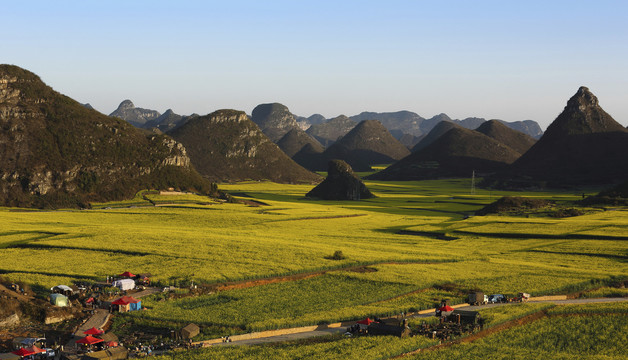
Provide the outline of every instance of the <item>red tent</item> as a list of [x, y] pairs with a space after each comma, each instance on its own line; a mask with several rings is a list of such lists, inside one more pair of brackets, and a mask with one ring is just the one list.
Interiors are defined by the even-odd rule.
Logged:
[[34, 354], [36, 353], [32, 351], [25, 348], [21, 348], [17, 350], [12, 352], [14, 354], [23, 357]]
[[119, 345], [118, 342], [114, 341], [110, 341], [105, 344], [109, 347], [117, 347]]
[[86, 300], [86, 304], [89, 304], [94, 302], [94, 298], [92, 297], [91, 297]]
[[89, 329], [85, 331], [84, 330], [84, 334], [91, 335], [99, 335], [104, 334], [104, 331], [94, 327]]
[[26, 350], [34, 352], [32, 353], [34, 354], [40, 353], [44, 353], [47, 351], [42, 349], [37, 347], [38, 346], [33, 345], [33, 346], [26, 348]]
[[128, 277], [130, 278], [133, 277], [137, 276], [128, 271], [126, 271], [118, 276], [123, 277]]
[[366, 318], [366, 319], [358, 321], [357, 322], [358, 324], [367, 325], [367, 326], [374, 322], [374, 321], [369, 318]]
[[111, 303], [113, 305], [127, 305], [131, 303], [137, 303], [141, 301], [130, 296], [124, 296], [116, 300]]
[[454, 309], [454, 308], [448, 305], [447, 305], [440, 307], [438, 310], [442, 312], [446, 312], [453, 311]]
[[76, 343], [92, 345], [97, 343], [104, 342], [104, 340], [93, 337], [90, 335], [76, 341]]

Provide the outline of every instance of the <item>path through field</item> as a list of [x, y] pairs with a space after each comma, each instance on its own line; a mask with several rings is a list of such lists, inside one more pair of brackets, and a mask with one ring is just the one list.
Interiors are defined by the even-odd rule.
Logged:
[[[345, 331], [348, 325], [335, 328], [331, 328], [311, 330], [311, 327], [303, 327], [304, 332], [298, 332], [298, 328], [290, 329], [295, 333], [270, 336], [264, 336], [265, 331], [258, 333], [260, 337], [251, 339], [237, 340], [233, 340], [232, 342], [224, 343], [219, 339], [209, 340], [196, 343], [200, 344], [204, 343], [208, 345], [217, 346], [232, 346], [253, 345], [279, 342], [303, 339], [319, 336], [327, 335]], [[621, 302], [628, 301], [628, 297], [624, 298], [603, 298], [581, 299], [555, 300], [550, 300], [530, 301], [533, 302], [552, 303], [557, 305], [570, 304], [584, 304], [610, 302]], [[462, 306], [457, 308], [463, 310], [476, 310], [499, 306], [505, 306], [517, 303], [502, 303], [500, 304], [492, 304], [477, 306]], [[434, 317], [434, 311], [430, 310], [431, 311], [415, 315], [412, 317]]]

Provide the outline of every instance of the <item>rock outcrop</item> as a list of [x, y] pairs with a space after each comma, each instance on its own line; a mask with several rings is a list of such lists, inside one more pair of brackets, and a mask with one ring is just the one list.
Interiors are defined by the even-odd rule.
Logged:
[[278, 141], [289, 131], [293, 129], [299, 129], [295, 116], [292, 114], [286, 106], [279, 103], [270, 103], [268, 104], [260, 104], [253, 109], [251, 116], [251, 120], [256, 124], [257, 124], [264, 134], [274, 142]]
[[148, 122], [157, 118], [161, 115], [158, 111], [140, 108], [135, 107], [132, 101], [127, 99], [121, 102], [117, 109], [110, 114], [110, 116], [117, 117], [126, 121], [136, 127], [142, 127]]
[[298, 125], [303, 131], [307, 130], [310, 126], [323, 123], [327, 121], [327, 120], [323, 115], [319, 114], [314, 114], [308, 117], [297, 116], [296, 119]]
[[320, 181], [320, 177], [298, 165], [284, 153], [264, 134], [256, 124], [252, 122], [244, 112], [233, 110], [220, 110], [208, 115], [193, 118], [185, 124], [167, 133], [187, 148], [192, 163], [201, 174], [214, 181], [269, 180], [282, 183], [312, 183]]
[[353, 172], [349, 164], [341, 160], [331, 160], [328, 165], [328, 175], [326, 179], [305, 195], [308, 197], [326, 200], [358, 200], [372, 198], [374, 196], [365, 185]]
[[33, 73], [12, 65], [0, 65], [0, 206], [52, 207], [68, 207], [85, 206], [92, 201], [119, 200], [132, 197], [140, 189], [173, 187], [207, 193], [213, 191], [212, 183], [203, 179], [191, 166], [185, 148], [169, 137], [152, 134], [146, 135], [124, 121], [106, 116], [56, 92], [46, 85]]

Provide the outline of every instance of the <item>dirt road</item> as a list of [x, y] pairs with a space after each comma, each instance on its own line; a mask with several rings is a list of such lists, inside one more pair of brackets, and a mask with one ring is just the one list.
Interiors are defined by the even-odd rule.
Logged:
[[[241, 340], [236, 340], [226, 343], [221, 342], [220, 339], [208, 340], [207, 343], [212, 342], [212, 346], [230, 346], [253, 345], [278, 342], [304, 339], [318, 336], [322, 336], [346, 331], [346, 326], [327, 329], [310, 330], [310, 327], [304, 327], [304, 332], [296, 332], [289, 334], [272, 336]], [[531, 302], [553, 303], [557, 305], [568, 304], [581, 304], [611, 302], [621, 302], [628, 301], [628, 297], [624, 298], [604, 298], [582, 299], [556, 300], [549, 300], [533, 301]], [[491, 304], [476, 306], [463, 306], [457, 308], [463, 310], [477, 310], [500, 306], [506, 306], [518, 303], [500, 303], [498, 304]], [[427, 313], [415, 315], [411, 317], [434, 317], [434, 311], [430, 311]], [[261, 331], [260, 335], [264, 335]]]

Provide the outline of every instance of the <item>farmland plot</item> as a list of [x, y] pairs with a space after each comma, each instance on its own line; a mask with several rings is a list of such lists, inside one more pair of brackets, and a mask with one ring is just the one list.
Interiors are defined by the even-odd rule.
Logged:
[[[186, 308], [186, 300], [147, 303], [151, 310], [140, 316], [185, 321], [197, 318], [205, 323], [246, 330], [316, 324], [373, 315], [387, 315], [415, 309], [430, 308], [444, 296], [461, 303], [467, 291], [472, 289], [510, 294], [523, 291], [538, 295], [580, 291], [603, 286], [628, 275], [627, 211], [618, 210], [600, 211], [572, 218], [497, 216], [467, 216], [499, 196], [513, 193], [480, 191], [470, 196], [467, 179], [417, 182], [367, 182], [378, 198], [357, 202], [317, 201], [303, 198], [310, 186], [252, 182], [220, 186], [253, 205], [204, 202], [196, 196], [185, 195], [178, 204], [174, 197], [153, 195], [153, 201], [164, 202], [164, 206], [60, 211], [0, 211], [0, 273], [12, 280], [21, 280], [37, 286], [36, 291], [76, 280], [98, 280], [128, 270], [135, 273], [150, 272], [160, 284], [210, 283], [266, 278], [274, 276], [338, 270], [319, 277], [249, 289], [230, 290], [203, 298]], [[559, 193], [529, 193], [524, 195], [554, 199], [562, 202], [579, 198], [579, 194]], [[284, 310], [266, 311], [272, 298]], [[343, 271], [359, 265], [372, 269], [365, 272]], [[335, 260], [330, 256], [340, 250], [346, 259]], [[211, 296], [224, 296], [218, 302]]]

